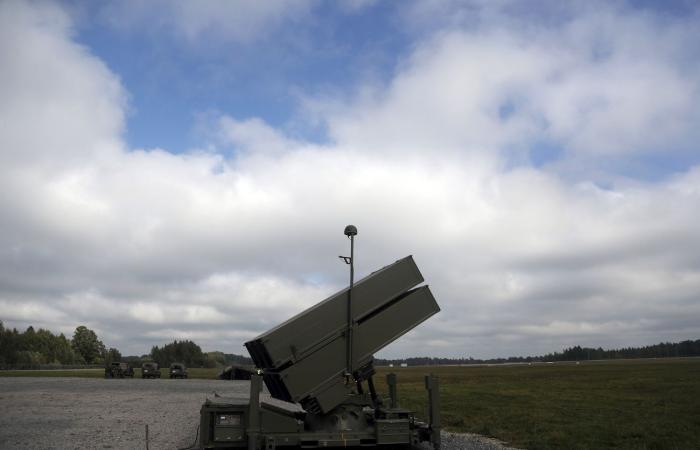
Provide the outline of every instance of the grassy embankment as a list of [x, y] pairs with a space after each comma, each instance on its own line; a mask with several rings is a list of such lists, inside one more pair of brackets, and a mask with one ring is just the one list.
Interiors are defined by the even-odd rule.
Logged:
[[[637, 360], [551, 364], [516, 365], [512, 366], [379, 368], [377, 383], [380, 392], [385, 392], [384, 375], [393, 369], [399, 377], [398, 389], [401, 406], [414, 410], [423, 418], [427, 399], [422, 377], [431, 371], [440, 377], [441, 409], [444, 426], [451, 431], [479, 433], [497, 438], [517, 447], [536, 449], [618, 448], [641, 449], [683, 449], [700, 448], [700, 358], [688, 359]], [[0, 376], [76, 376], [103, 377], [102, 369], [37, 371], [0, 371]], [[188, 369], [191, 378], [216, 378], [218, 369]], [[167, 379], [167, 370], [163, 369], [163, 377]], [[140, 378], [140, 368], [135, 376]]]

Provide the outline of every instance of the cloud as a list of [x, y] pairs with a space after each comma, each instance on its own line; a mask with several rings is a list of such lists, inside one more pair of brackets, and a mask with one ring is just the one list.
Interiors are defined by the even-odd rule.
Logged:
[[343, 10], [350, 13], [356, 13], [370, 8], [376, 4], [378, 0], [343, 0], [339, 3], [339, 7]]
[[418, 45], [387, 85], [363, 86], [350, 108], [337, 108], [339, 101], [315, 99], [308, 101], [314, 108], [328, 113], [328, 134], [338, 142], [376, 151], [391, 151], [398, 154], [430, 151], [495, 155], [520, 163], [538, 158], [532, 153], [545, 143], [559, 150], [560, 169], [580, 164], [589, 170], [616, 159], [657, 152], [696, 151], [700, 70], [696, 59], [688, 60], [693, 51], [681, 52], [685, 43], [700, 39], [696, 20], [677, 19], [666, 23], [653, 16], [616, 11], [610, 8], [586, 11], [556, 26], [528, 25], [503, 13], [485, 13], [474, 6], [468, 13], [482, 20], [466, 28], [451, 27], [433, 34]]
[[[501, 29], [489, 22], [475, 28], [454, 28], [429, 35], [398, 67], [387, 85], [360, 86], [345, 98], [309, 98], [327, 127], [331, 141], [324, 145], [296, 140], [258, 118], [216, 117], [211, 124], [218, 147], [175, 155], [164, 149], [129, 149], [122, 138], [128, 96], [118, 79], [89, 50], [75, 43], [70, 18], [54, 5], [5, 2], [0, 7], [0, 63], [9, 70], [1, 70], [0, 139], [0, 316], [11, 326], [36, 325], [67, 331], [82, 323], [96, 329], [106, 344], [137, 355], [175, 338], [193, 338], [207, 349], [241, 353], [243, 342], [344, 286], [348, 269], [336, 259], [348, 249], [341, 229], [350, 222], [357, 225], [358, 276], [412, 253], [444, 311], [385, 350], [383, 356], [423, 354], [486, 357], [549, 352], [567, 345], [634, 345], [697, 337], [700, 252], [699, 216], [700, 167], [691, 167], [653, 183], [606, 173], [611, 185], [600, 187], [595, 161], [633, 159], [640, 151], [667, 155], [677, 147], [695, 148], [691, 119], [698, 116], [696, 63], [684, 63], [679, 48], [693, 32], [685, 23], [660, 25], [645, 15], [587, 14], [561, 27], [535, 29], [529, 41], [522, 29]], [[529, 155], [542, 140], [555, 141], [562, 154], [556, 164], [541, 166], [530, 161]], [[588, 54], [599, 37], [609, 51], [602, 57]], [[576, 177], [569, 177], [570, 166], [582, 166]], [[603, 101], [590, 108], [588, 97]]]
[[98, 59], [91, 55], [88, 49], [70, 42], [72, 31], [69, 17], [60, 9], [50, 4], [35, 9], [23, 3], [10, 1], [2, 5], [4, 13], [0, 19], [0, 57], [4, 63], [0, 76], [3, 121], [2, 126], [3, 149], [0, 155], [4, 167], [11, 165], [41, 165], [46, 168], [79, 164], [87, 158], [96, 157], [98, 152], [107, 153], [120, 149], [120, 138], [124, 125], [124, 113], [127, 97], [117, 77]]
[[243, 120], [237, 120], [228, 116], [223, 116], [218, 119], [216, 131], [219, 136], [219, 140], [225, 145], [233, 145], [238, 153], [273, 154], [281, 154], [302, 146], [302, 142], [296, 142], [288, 138], [282, 133], [271, 127], [259, 118], [254, 118]]
[[250, 2], [238, 0], [206, 0], [195, 3], [184, 1], [163, 1], [159, 0], [150, 2], [130, 1], [107, 5], [100, 14], [115, 28], [128, 30], [141, 29], [169, 33], [193, 43], [198, 42], [212, 42], [212, 38], [216, 41], [241, 42], [245, 43], [268, 36], [286, 21], [295, 21], [307, 15], [313, 3], [307, 0]]

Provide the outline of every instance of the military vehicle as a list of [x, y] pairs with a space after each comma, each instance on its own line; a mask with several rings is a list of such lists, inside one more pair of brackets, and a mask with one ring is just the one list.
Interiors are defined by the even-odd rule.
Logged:
[[113, 362], [105, 368], [105, 378], [123, 378], [127, 377], [134, 378], [134, 370], [129, 363], [123, 362]]
[[218, 376], [219, 379], [226, 380], [250, 380], [252, 375], [255, 373], [255, 369], [251, 367], [245, 366], [235, 365], [231, 365], [226, 367]]
[[[434, 450], [440, 449], [440, 416], [437, 378], [427, 375], [425, 380], [428, 397], [427, 422], [420, 422], [413, 412], [399, 407], [397, 403], [395, 374], [388, 375], [389, 396], [387, 404], [378, 394], [374, 385], [373, 354], [438, 312], [439, 308], [428, 286], [416, 287], [424, 280], [412, 257], [408, 256], [369, 275], [354, 284], [354, 238], [358, 229], [349, 225], [344, 231], [351, 241], [351, 256], [342, 258], [350, 267], [350, 286], [244, 344], [257, 367], [257, 373], [251, 376], [249, 395], [241, 397], [219, 396], [207, 399], [200, 411], [200, 449], [243, 448], [250, 450], [273, 450], [277, 448], [345, 448], [349, 447], [407, 449], [429, 444]], [[269, 393], [262, 393], [263, 381]]]
[[169, 376], [171, 379], [176, 378], [186, 379], [188, 376], [186, 368], [183, 363], [171, 363], [169, 370]]
[[142, 364], [141, 373], [142, 378], [161, 378], [161, 373], [158, 364], [154, 362], [147, 362]]

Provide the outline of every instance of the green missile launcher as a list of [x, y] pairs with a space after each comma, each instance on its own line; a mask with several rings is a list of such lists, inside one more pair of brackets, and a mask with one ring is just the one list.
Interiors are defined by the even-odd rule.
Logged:
[[[373, 354], [438, 312], [439, 308], [428, 286], [415, 287], [425, 281], [410, 255], [354, 283], [354, 237], [358, 231], [350, 225], [345, 232], [351, 240], [351, 257], [342, 257], [351, 267], [350, 286], [246, 343], [246, 347], [257, 367], [257, 374], [252, 376], [249, 396], [207, 399], [201, 410], [200, 449], [245, 448], [252, 450], [272, 450], [276, 448], [342, 448], [351, 447], [412, 448], [427, 442], [436, 450], [440, 448], [440, 416], [437, 378], [426, 376], [429, 401], [427, 423], [419, 422], [412, 412], [399, 407], [396, 398], [396, 377], [391, 373], [387, 378], [389, 393], [388, 405], [376, 394], [373, 381]], [[270, 394], [261, 392], [263, 381]]]

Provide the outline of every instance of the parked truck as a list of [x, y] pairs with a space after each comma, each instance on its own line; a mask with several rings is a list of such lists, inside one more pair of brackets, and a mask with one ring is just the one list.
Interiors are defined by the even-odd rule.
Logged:
[[105, 378], [123, 378], [127, 377], [134, 378], [134, 370], [129, 363], [123, 362], [113, 362], [105, 368]]
[[161, 378], [161, 373], [158, 364], [154, 362], [147, 362], [142, 364], [141, 372], [141, 376], [143, 379], [148, 378]]
[[188, 376], [186, 367], [184, 363], [171, 363], [169, 370], [169, 376], [171, 379], [176, 378], [186, 379]]

